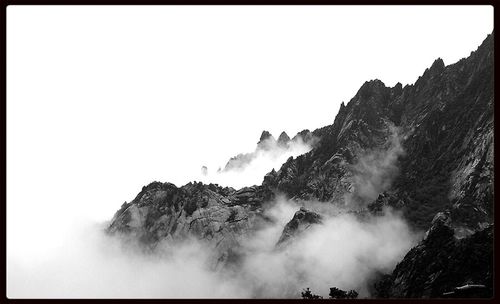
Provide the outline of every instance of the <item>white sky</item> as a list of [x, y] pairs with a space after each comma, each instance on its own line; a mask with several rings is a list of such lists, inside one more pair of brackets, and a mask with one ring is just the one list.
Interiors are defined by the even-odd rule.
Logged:
[[388, 85], [413, 83], [438, 56], [448, 65], [470, 55], [493, 29], [493, 8], [489, 6], [412, 6], [396, 7], [322, 6], [254, 7], [200, 6], [83, 7], [75, 6], [7, 6], [7, 189], [8, 257], [26, 249], [26, 242], [40, 250], [58, 245], [65, 226], [80, 219], [109, 220], [123, 202], [132, 200], [143, 186], [154, 180], [174, 182], [179, 186], [193, 179], [204, 164], [214, 171], [236, 153], [253, 151], [262, 130], [267, 129], [276, 136], [284, 130], [291, 136], [305, 128], [312, 130], [332, 123], [342, 101], [348, 102], [365, 81], [378, 78]]

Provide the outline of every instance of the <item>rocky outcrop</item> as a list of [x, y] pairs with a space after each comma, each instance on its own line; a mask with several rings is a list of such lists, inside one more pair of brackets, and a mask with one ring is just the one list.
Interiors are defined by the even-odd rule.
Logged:
[[265, 130], [261, 133], [261, 134], [260, 138], [258, 143], [257, 143], [258, 145], [269, 139], [273, 139], [274, 141], [274, 138], [271, 133]]
[[308, 210], [301, 206], [300, 210], [295, 213], [293, 217], [285, 226], [279, 240], [278, 239], [277, 246], [280, 247], [285, 246], [287, 242], [291, 241], [291, 239], [299, 235], [313, 225], [322, 223], [322, 216], [314, 212]]
[[243, 154], [242, 153], [230, 158], [229, 161], [228, 161], [222, 171], [218, 172], [234, 170], [239, 171], [237, 170], [242, 170], [255, 158], [255, 154], [253, 153], [249, 153]]
[[291, 139], [290, 138], [286, 133], [286, 132], [283, 131], [278, 138], [277, 142], [278, 146], [283, 147], [287, 147]]
[[261, 135], [260, 140], [258, 141], [256, 150], [271, 150], [276, 144], [276, 140], [272, 134], [267, 131], [263, 131]]
[[434, 218], [431, 226], [422, 242], [411, 250], [397, 266], [392, 274], [386, 276], [375, 285], [378, 297], [388, 298], [457, 297], [472, 297], [476, 296], [491, 297], [493, 288], [493, 226], [489, 226], [465, 238], [458, 238], [450, 224], [451, 220], [448, 214], [440, 213]]
[[294, 141], [298, 141], [300, 140], [305, 143], [309, 143], [310, 145], [315, 146], [315, 145], [319, 139], [314, 136], [312, 132], [307, 129], [304, 129], [296, 134], [291, 140]]
[[195, 237], [206, 242], [219, 254], [213, 258], [215, 267], [224, 265], [232, 254], [233, 259], [241, 240], [261, 222], [266, 220], [259, 215], [261, 211], [259, 208], [262, 203], [261, 191], [258, 187], [244, 188], [237, 191], [229, 187], [224, 188], [213, 184], [191, 183], [179, 188], [172, 184], [155, 182], [143, 188], [136, 198], [129, 203], [125, 203], [115, 214], [108, 229], [108, 233], [132, 236], [145, 246], [153, 248], [163, 241], [181, 241], [189, 237]]
[[389, 191], [385, 191], [381, 193], [380, 193], [376, 200], [371, 203], [367, 206], [368, 211], [369, 211], [373, 214], [380, 214], [382, 213], [384, 208], [389, 207], [390, 207], [394, 209], [401, 209], [405, 204], [405, 203], [401, 198], [397, 196], [397, 193]]

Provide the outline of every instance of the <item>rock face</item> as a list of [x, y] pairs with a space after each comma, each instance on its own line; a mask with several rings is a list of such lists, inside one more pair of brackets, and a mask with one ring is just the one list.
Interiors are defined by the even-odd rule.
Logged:
[[[476, 296], [491, 297], [493, 288], [493, 226], [489, 226], [463, 239], [458, 239], [450, 226], [451, 220], [447, 214], [439, 213], [435, 218], [424, 240], [417, 246], [412, 249], [396, 267], [393, 273], [387, 276], [376, 284], [378, 296], [386, 298], [396, 298], [403, 297], [410, 298], [433, 297], [452, 297], [456, 288], [469, 285], [476, 287]], [[468, 295], [464, 293], [458, 293], [458, 297]]]
[[266, 140], [270, 139], [274, 139], [274, 138], [271, 133], [265, 130], [264, 130], [261, 135], [258, 143], [256, 144], [260, 144]]
[[287, 132], [282, 132], [278, 138], [277, 142], [279, 146], [284, 147], [285, 147], [289, 144], [290, 140], [290, 137], [285, 133]]
[[[124, 204], [115, 215], [109, 227], [109, 232], [133, 235], [142, 242], [152, 246], [165, 239], [180, 239], [192, 236], [206, 240], [218, 250], [217, 265], [231, 262], [243, 236], [256, 229], [265, 218], [261, 215], [265, 205], [280, 193], [292, 198], [347, 205], [358, 211], [381, 212], [385, 205], [401, 211], [415, 229], [428, 231], [426, 238], [409, 252], [392, 273], [376, 284], [379, 297], [440, 297], [466, 284], [492, 286], [493, 176], [493, 33], [469, 57], [447, 66], [438, 58], [413, 85], [386, 87], [379, 79], [365, 82], [347, 105], [342, 104], [332, 124], [313, 131], [303, 130], [292, 139], [315, 143], [311, 151], [295, 158], [290, 157], [278, 171], [273, 170], [266, 175], [262, 184], [237, 190], [211, 184], [191, 183], [178, 188], [172, 184], [155, 182], [144, 188], [132, 202]], [[300, 209], [284, 228], [279, 244], [284, 244], [311, 225], [321, 223], [321, 215]], [[251, 154], [241, 154], [230, 160], [225, 168], [237, 168], [239, 163], [247, 161]], [[256, 149], [266, 149], [266, 142], [276, 141], [269, 132], [263, 131]], [[282, 145], [291, 140], [285, 132], [277, 139]]]
[[[265, 179], [266, 186], [285, 193], [290, 197], [336, 202], [344, 200], [346, 192], [354, 193], [352, 198], [365, 204], [377, 198], [378, 193], [390, 190], [394, 198], [403, 202], [401, 208], [414, 226], [419, 229], [428, 229], [433, 217], [437, 212], [447, 210], [451, 212], [453, 225], [473, 230], [492, 222], [493, 178], [493, 35], [489, 35], [480, 47], [467, 58], [446, 67], [441, 59], [436, 60], [413, 85], [388, 87], [378, 80], [366, 82], [346, 106], [342, 105], [333, 124], [311, 132], [321, 140], [313, 150], [294, 159], [289, 159], [278, 172], [269, 174]], [[388, 139], [394, 135], [404, 152], [394, 159], [398, 169], [393, 176], [390, 188], [379, 187], [372, 197], [356, 198], [356, 171], [351, 169], [359, 160], [364, 151], [389, 151]]]
[[135, 199], [122, 205], [121, 209], [117, 211], [107, 232], [132, 235], [144, 245], [154, 248], [160, 241], [171, 240], [182, 240], [193, 236], [200, 240], [206, 241], [220, 254], [215, 257], [214, 266], [219, 267], [237, 256], [236, 251], [240, 240], [260, 222], [264, 221], [256, 207], [262, 204], [262, 194], [257, 187], [241, 189], [237, 191], [229, 187], [224, 188], [213, 184], [191, 183], [179, 188], [169, 183], [154, 182], [142, 189]]
[[313, 225], [322, 223], [322, 216], [314, 212], [308, 210], [302, 207], [299, 211], [296, 212], [291, 220], [286, 224], [284, 228], [281, 236], [277, 244], [278, 246], [282, 246], [293, 237], [298, 235]]

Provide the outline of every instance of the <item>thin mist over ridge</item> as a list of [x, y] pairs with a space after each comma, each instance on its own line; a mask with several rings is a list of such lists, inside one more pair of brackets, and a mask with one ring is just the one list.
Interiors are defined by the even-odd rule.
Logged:
[[218, 168], [214, 173], [214, 169], [206, 166], [201, 166], [201, 175], [200, 180], [206, 183], [214, 183], [239, 189], [243, 187], [261, 184], [266, 173], [272, 170], [278, 170], [285, 161], [291, 157], [296, 157], [310, 151], [319, 140], [308, 130], [303, 130], [295, 135], [292, 139], [284, 132], [281, 133], [277, 140], [267, 131], [263, 131], [254, 151], [249, 153], [242, 153], [230, 158], [224, 166]]
[[406, 154], [402, 146], [403, 138], [408, 136], [402, 134], [400, 129], [389, 123], [388, 128], [390, 132], [388, 143], [388, 147], [384, 149], [378, 149], [364, 152], [356, 158], [356, 162], [351, 167], [351, 171], [353, 175], [353, 186], [345, 197], [346, 204], [360, 205], [363, 207], [372, 202], [383, 192], [391, 188], [392, 182], [399, 174], [398, 159]]

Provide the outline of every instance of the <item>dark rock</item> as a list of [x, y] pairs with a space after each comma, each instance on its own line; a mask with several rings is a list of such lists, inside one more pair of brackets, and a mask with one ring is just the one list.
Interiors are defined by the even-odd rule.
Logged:
[[[245, 235], [253, 230], [253, 226], [260, 220], [259, 209], [261, 201], [262, 189], [256, 186], [242, 189], [238, 191], [228, 187], [223, 188], [215, 184], [190, 183], [179, 188], [172, 184], [154, 182], [145, 187], [134, 200], [127, 204], [123, 204], [119, 211], [115, 214], [107, 231], [112, 234], [120, 233], [134, 237], [145, 246], [153, 248], [162, 240], [182, 240], [189, 236], [193, 236], [213, 246], [218, 255], [212, 258], [214, 262], [213, 267], [221, 267], [228, 262], [227, 258], [234, 256], [240, 241]], [[227, 250], [232, 250], [230, 254]]]
[[277, 143], [276, 142], [276, 139], [267, 131], [263, 131], [260, 137], [260, 139], [258, 143], [257, 144], [257, 149], [259, 149], [268, 150], [273, 148], [273, 144]]
[[290, 141], [290, 137], [285, 133], [287, 132], [282, 132], [278, 138], [277, 142], [279, 146], [284, 147], [286, 147]]
[[297, 236], [309, 228], [313, 225], [322, 223], [322, 216], [314, 212], [308, 210], [301, 206], [300, 210], [295, 213], [293, 218], [288, 222], [284, 228], [280, 238], [278, 241], [277, 246], [282, 246], [292, 238]]
[[270, 138], [272, 138], [272, 134], [269, 132], [265, 130], [261, 133], [261, 135], [258, 143], [260, 143]]
[[[454, 238], [453, 231], [448, 225], [451, 221], [442, 213], [429, 230], [426, 238], [417, 246], [412, 249], [396, 267], [393, 273], [375, 284], [377, 292], [376, 296], [387, 298], [457, 297], [460, 295], [466, 297], [471, 296], [491, 297], [493, 285], [493, 226], [488, 227], [460, 240]], [[465, 286], [470, 284], [485, 286], [479, 290], [449, 294], [456, 291], [456, 287]]]
[[287, 196], [324, 201], [343, 201], [345, 193], [355, 185], [353, 167], [365, 151], [384, 151], [395, 125], [400, 131], [399, 139], [406, 155], [397, 159], [399, 174], [395, 175], [390, 189], [380, 189], [396, 197], [395, 207], [402, 210], [405, 216], [416, 229], [428, 230], [435, 213], [447, 210], [453, 214], [454, 228], [477, 230], [492, 222], [493, 200], [493, 36], [489, 35], [480, 47], [467, 58], [447, 67], [439, 58], [414, 85], [387, 87], [379, 80], [373, 80], [365, 83], [347, 105], [342, 105], [332, 125], [321, 128], [311, 133], [320, 140], [311, 151], [294, 159], [289, 159], [272, 178], [266, 178], [266, 186], [277, 191], [284, 192]]

